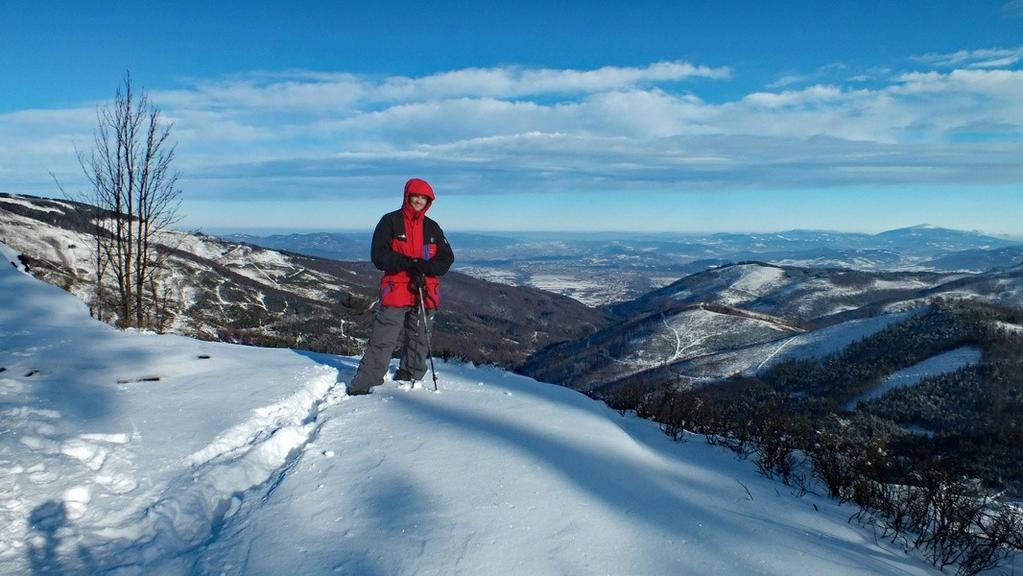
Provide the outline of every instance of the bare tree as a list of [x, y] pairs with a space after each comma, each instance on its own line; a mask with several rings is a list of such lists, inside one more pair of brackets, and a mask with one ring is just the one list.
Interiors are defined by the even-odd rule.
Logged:
[[97, 298], [101, 298], [105, 277], [108, 271], [113, 275], [115, 308], [120, 326], [149, 327], [160, 315], [157, 311], [157, 274], [161, 270], [166, 251], [160, 252], [155, 241], [157, 235], [177, 221], [181, 193], [176, 187], [179, 174], [171, 168], [176, 148], [169, 140], [172, 124], [162, 123], [160, 109], [151, 105], [145, 92], [134, 90], [130, 73], [126, 73], [112, 105], [97, 110], [98, 126], [94, 134], [94, 146], [90, 153], [77, 152], [79, 163], [92, 188], [80, 199], [109, 213], [96, 219]]

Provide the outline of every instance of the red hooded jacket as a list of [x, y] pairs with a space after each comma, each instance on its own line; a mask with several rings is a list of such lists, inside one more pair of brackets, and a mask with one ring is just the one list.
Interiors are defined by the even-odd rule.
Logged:
[[[419, 306], [418, 290], [411, 284], [410, 270], [417, 265], [424, 271], [426, 281], [425, 302], [426, 308], [435, 309], [440, 305], [439, 277], [446, 273], [454, 261], [454, 255], [440, 226], [426, 215], [435, 198], [432, 187], [424, 180], [413, 178], [406, 182], [402, 209], [383, 215], [374, 232], [371, 253], [373, 264], [385, 273], [380, 284], [380, 305], [398, 307]], [[425, 196], [428, 202], [423, 210], [418, 212], [409, 204], [409, 196], [414, 194]]]

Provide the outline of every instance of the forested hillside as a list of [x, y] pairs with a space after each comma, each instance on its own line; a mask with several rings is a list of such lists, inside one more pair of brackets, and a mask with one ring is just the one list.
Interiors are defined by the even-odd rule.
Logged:
[[[928, 552], [937, 566], [960, 562], [964, 575], [990, 566], [1006, 550], [1020, 546], [1021, 520], [1010, 503], [1023, 496], [1023, 461], [1019, 448], [1023, 443], [1023, 311], [969, 300], [938, 300], [922, 313], [914, 315], [821, 360], [807, 359], [782, 362], [756, 377], [739, 377], [701, 389], [685, 389], [672, 380], [654, 388], [637, 384], [620, 388], [608, 401], [622, 410], [631, 409], [661, 423], [662, 430], [679, 440], [692, 430], [754, 458], [762, 472], [804, 488], [819, 480], [833, 496], [861, 505], [860, 520], [881, 523], [885, 534]], [[981, 361], [947, 373], [924, 377], [913, 385], [896, 388], [877, 398], [858, 403], [851, 412], [842, 406], [880, 383], [885, 377], [927, 359], [967, 345], [981, 349]]]

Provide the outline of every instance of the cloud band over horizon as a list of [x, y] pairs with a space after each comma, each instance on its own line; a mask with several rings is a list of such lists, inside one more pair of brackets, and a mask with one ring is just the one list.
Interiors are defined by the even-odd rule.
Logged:
[[[845, 186], [934, 185], [990, 186], [1023, 183], [1023, 70], [1018, 69], [1023, 48], [924, 55], [906, 62], [903, 71], [856, 70], [836, 65], [804, 82], [792, 78], [737, 97], [722, 98], [718, 89], [742, 76], [740, 68], [702, 66], [682, 60], [653, 62], [646, 66], [581, 69], [528, 68], [516, 66], [459, 69], [415, 77], [294, 70], [185, 81], [180, 88], [147, 87], [151, 99], [173, 123], [185, 198], [223, 201], [314, 201], [323, 199], [392, 197], [394, 180], [417, 174], [437, 181], [446, 194], [570, 193], [597, 190], [650, 192], [779, 189], [826, 189]], [[0, 114], [0, 181], [9, 193], [53, 194], [51, 171], [73, 186], [82, 182], [73, 149], [91, 146], [97, 101], [68, 109], [32, 109]]]

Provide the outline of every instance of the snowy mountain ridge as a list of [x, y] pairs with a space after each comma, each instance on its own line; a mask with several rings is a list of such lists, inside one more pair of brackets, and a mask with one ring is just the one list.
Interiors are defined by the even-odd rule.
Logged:
[[868, 272], [843, 269], [805, 268], [754, 262], [747, 262], [713, 268], [686, 277], [636, 299], [606, 308], [619, 321], [600, 331], [574, 341], [558, 343], [532, 355], [521, 371], [536, 378], [603, 395], [628, 382], [678, 382], [699, 387], [739, 374], [754, 375], [785, 359], [825, 356], [907, 317], [937, 298], [974, 300], [1018, 308], [1023, 304], [1023, 266], [979, 274], [916, 272]]
[[[346, 278], [310, 269], [278, 252], [250, 246], [225, 242], [213, 237], [168, 230], [160, 234], [156, 242], [170, 254], [162, 284], [176, 303], [174, 323], [168, 330], [209, 338], [221, 336], [218, 315], [236, 318], [250, 314], [281, 316], [300, 301], [306, 306], [315, 308], [320, 300], [340, 301], [342, 293], [354, 291], [358, 285], [357, 278]], [[95, 279], [94, 238], [82, 219], [102, 218], [88, 207], [52, 200], [0, 197], [0, 220], [0, 229], [8, 244], [16, 247], [40, 267], [38, 273], [53, 284], [65, 286], [85, 302], [93, 300]], [[12, 212], [11, 204], [28, 211]]]
[[389, 382], [369, 396], [347, 398], [343, 383], [354, 373], [354, 358], [198, 341], [178, 336], [119, 331], [89, 318], [84, 306], [68, 294], [6, 265], [0, 268], [0, 404], [4, 425], [0, 438], [0, 572], [82, 574], [656, 574], [937, 574], [921, 560], [874, 540], [869, 530], [848, 524], [849, 509], [812, 493], [797, 497], [721, 449], [698, 442], [673, 443], [651, 423], [617, 413], [573, 391], [491, 368], [441, 362], [441, 391], [405, 390]]

